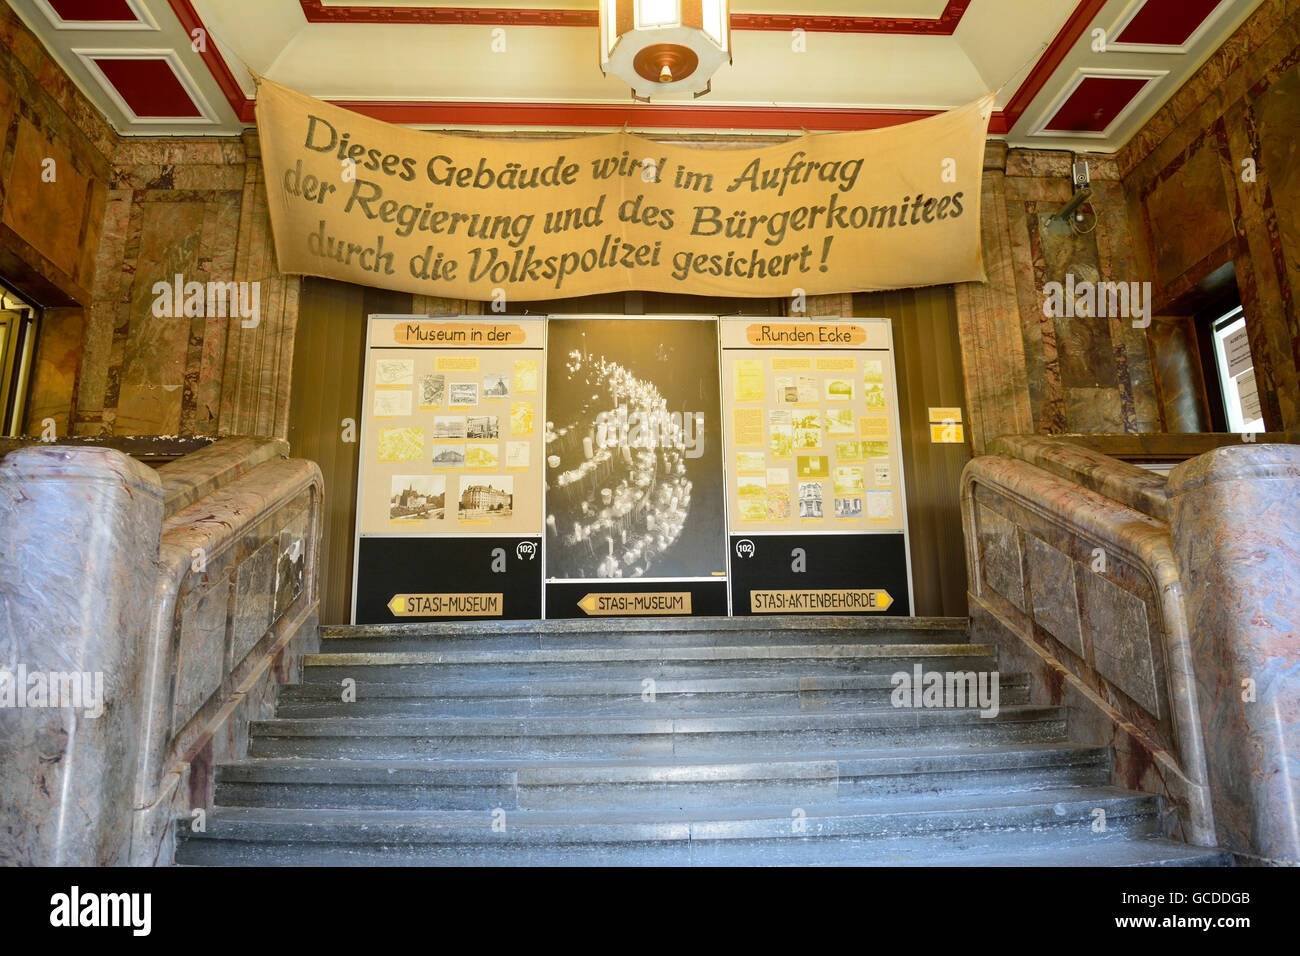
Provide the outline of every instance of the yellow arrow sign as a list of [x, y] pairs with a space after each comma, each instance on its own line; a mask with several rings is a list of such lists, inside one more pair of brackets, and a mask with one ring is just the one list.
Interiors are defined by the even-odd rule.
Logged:
[[387, 605], [392, 614], [397, 617], [416, 616], [501, 617], [503, 595], [499, 593], [446, 593], [442, 594], [396, 594]]
[[884, 589], [834, 589], [812, 590], [754, 590], [750, 591], [751, 613], [804, 613], [827, 612], [856, 613], [885, 611], [893, 604], [892, 596]]
[[578, 601], [578, 605], [588, 616], [633, 615], [688, 615], [692, 613], [691, 592], [591, 592]]

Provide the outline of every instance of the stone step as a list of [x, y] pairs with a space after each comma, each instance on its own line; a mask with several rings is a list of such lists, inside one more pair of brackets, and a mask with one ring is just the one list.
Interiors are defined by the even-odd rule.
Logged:
[[541, 809], [628, 807], [678, 808], [786, 802], [792, 805], [892, 795], [1057, 789], [1075, 786], [1103, 787], [1109, 779], [1109, 753], [1103, 748], [1038, 745], [1010, 745], [1001, 747], [870, 751], [774, 758], [724, 758], [552, 761], [391, 761], [282, 758], [248, 759], [220, 766], [216, 769], [216, 803], [223, 806], [298, 808]]
[[[341, 686], [320, 682], [288, 686], [282, 691], [276, 716], [291, 718], [346, 716], [542, 716], [615, 715], [660, 716], [690, 712], [741, 713], [811, 711], [890, 706], [894, 685], [889, 674], [803, 676], [799, 677], [771, 676], [744, 678], [664, 679], [649, 685], [640, 680], [523, 680], [391, 682], [357, 681], [354, 701], [345, 704]], [[1027, 674], [999, 674], [998, 699], [1000, 707], [1029, 703]]]
[[[315, 810], [217, 807], [207, 815], [204, 832], [190, 832], [188, 820], [182, 820], [179, 864], [243, 864], [590, 865], [703, 865], [886, 864], [974, 853], [1048, 852], [1055, 846], [1096, 846], [1107, 842], [1156, 837], [1159, 803], [1153, 796], [1101, 788], [1074, 788], [1063, 790], [853, 801], [793, 808], [789, 804], [673, 810], [544, 810], [500, 811]], [[1105, 831], [1094, 830], [1097, 809], [1105, 812]]]
[[730, 617], [559, 619], [540, 621], [471, 621], [467, 622], [363, 625], [327, 625], [320, 628], [323, 640], [389, 640], [420, 639], [431, 642], [456, 641], [516, 641], [519, 647], [569, 646], [566, 641], [578, 641], [582, 646], [620, 643], [630, 645], [663, 646], [680, 642], [691, 645], [744, 642], [747, 634], [756, 643], [777, 641], [779, 635], [834, 634], [834, 643], [855, 643], [894, 638], [894, 643], [926, 643], [943, 636], [949, 644], [968, 640], [969, 619], [948, 617], [922, 618], [822, 615], [734, 616]]
[[443, 635], [409, 625], [398, 625], [391, 631], [372, 633], [340, 628], [327, 630], [322, 635], [322, 651], [328, 653], [357, 653], [402, 651], [505, 650], [526, 650], [600, 648], [704, 647], [824, 644], [850, 645], [957, 644], [969, 642], [966, 630], [943, 627], [902, 629], [898, 627], [863, 629], [806, 626], [790, 629], [764, 629], [754, 628], [713, 632], [685, 631], [658, 632], [651, 629], [598, 633], [584, 631], [480, 633]]
[[918, 745], [959, 742], [1053, 741], [1064, 737], [1065, 708], [1021, 705], [1002, 708], [994, 717], [984, 717], [978, 711], [898, 708], [838, 712], [705, 716], [662, 718], [596, 716], [557, 718], [347, 718], [271, 719], [251, 725], [250, 757], [329, 757], [359, 759], [435, 758], [701, 756], [720, 752], [770, 755], [815, 750], [871, 749], [896, 744]]
[[784, 674], [870, 673], [887, 675], [919, 665], [926, 671], [995, 671], [996, 657], [992, 646], [975, 644], [859, 645], [825, 644], [791, 645], [752, 645], [646, 648], [559, 648], [512, 650], [415, 651], [312, 654], [305, 658], [303, 682], [335, 683], [347, 678], [371, 681], [402, 681], [509, 678], [518, 680], [552, 678], [619, 678], [637, 680], [679, 677], [745, 677]]

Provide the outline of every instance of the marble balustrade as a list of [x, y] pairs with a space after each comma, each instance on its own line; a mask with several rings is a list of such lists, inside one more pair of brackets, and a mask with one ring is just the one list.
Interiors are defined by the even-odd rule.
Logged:
[[[1033, 701], [1068, 706], [1072, 740], [1111, 747], [1115, 785], [1160, 794], [1173, 811], [1165, 821], [1167, 833], [1193, 844], [1225, 846], [1244, 863], [1300, 862], [1300, 791], [1296, 778], [1300, 764], [1300, 587], [1300, 445], [1238, 443], [1190, 459], [1165, 479], [1056, 437], [1010, 436], [989, 443], [994, 454], [973, 459], [964, 471], [962, 498], [973, 637], [997, 645], [1002, 668], [1030, 672]], [[1245, 677], [1255, 700], [1243, 701]]]
[[[303, 654], [314, 649], [317, 636], [322, 479], [315, 463], [285, 458], [284, 442], [242, 439], [220, 442], [154, 471], [111, 449], [68, 446], [26, 447], [0, 461], [0, 667], [21, 662], [32, 670], [101, 670], [106, 681], [104, 716], [92, 720], [70, 708], [0, 709], [0, 803], [10, 838], [0, 848], [0, 863], [165, 865], [172, 862], [174, 819], [211, 803], [212, 767], [245, 751], [249, 722], [273, 714], [279, 685], [296, 679]], [[51, 623], [50, 599], [57, 596], [62, 613]], [[71, 527], [53, 531], [53, 514]]]

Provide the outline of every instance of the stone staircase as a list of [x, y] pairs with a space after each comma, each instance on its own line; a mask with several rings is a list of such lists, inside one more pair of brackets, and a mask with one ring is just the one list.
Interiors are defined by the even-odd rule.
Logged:
[[[198, 865], [1220, 865], [1232, 862], [1227, 854], [1162, 839], [1160, 799], [1110, 787], [1107, 751], [1068, 743], [1064, 708], [1031, 705], [1025, 675], [1000, 675], [1000, 710], [894, 708], [890, 699], [895, 671], [996, 671], [994, 648], [970, 643], [964, 619], [736, 618], [344, 627], [323, 628], [322, 653], [308, 657], [302, 684], [284, 688], [276, 718], [252, 725], [249, 757], [216, 769], [216, 802], [201, 833], [181, 821], [177, 863]], [[355, 681], [355, 702], [344, 702], [344, 681]], [[1105, 831], [1093, 829], [1101, 809]]]

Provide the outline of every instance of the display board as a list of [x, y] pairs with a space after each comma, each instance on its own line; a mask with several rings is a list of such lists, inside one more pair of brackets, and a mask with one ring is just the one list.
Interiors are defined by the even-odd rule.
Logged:
[[357, 623], [513, 618], [792, 613], [910, 614], [911, 602], [894, 368], [888, 320], [785, 320], [703, 317], [492, 317], [371, 316], [367, 332], [358, 484], [353, 619]]
[[733, 531], [832, 531], [903, 530], [899, 452], [894, 417], [894, 381], [888, 322], [806, 321], [797, 323], [766, 320], [726, 319], [723, 323], [723, 366], [727, 399], [729, 520]]
[[[372, 316], [368, 328], [357, 509], [358, 529], [354, 618], [359, 624], [401, 619], [451, 619], [474, 616], [539, 617], [540, 590], [542, 511], [542, 403], [544, 395], [545, 320]], [[382, 540], [409, 537], [423, 543], [385, 549]]]
[[548, 617], [587, 616], [600, 609], [631, 609], [650, 614], [726, 613], [726, 549], [717, 319], [592, 317], [551, 318], [548, 331], [545, 524]]
[[[849, 613], [910, 613], [905, 517], [891, 331], [888, 319], [722, 319], [722, 358], [727, 436], [728, 519], [731, 534], [732, 610], [735, 614], [834, 611]], [[811, 540], [815, 535], [886, 534], [833, 541]]]

